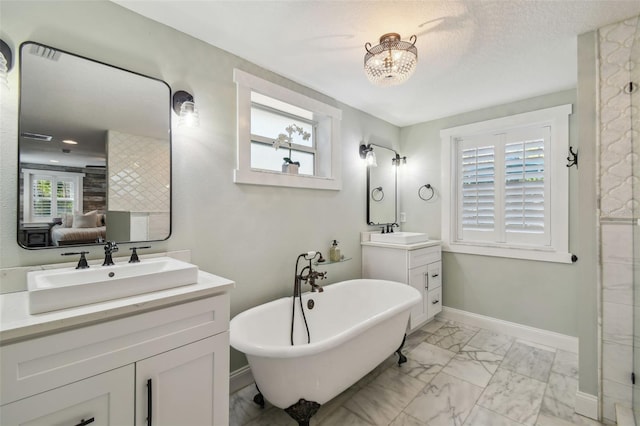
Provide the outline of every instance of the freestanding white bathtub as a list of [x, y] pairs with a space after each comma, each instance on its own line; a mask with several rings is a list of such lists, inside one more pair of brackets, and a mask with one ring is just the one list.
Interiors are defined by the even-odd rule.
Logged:
[[[302, 399], [322, 405], [356, 382], [399, 348], [403, 341], [411, 307], [421, 301], [421, 293], [409, 285], [390, 281], [366, 279], [357, 279], [325, 286], [323, 292], [306, 293], [301, 296], [310, 332], [310, 343], [307, 343], [307, 336], [298, 300], [296, 304], [294, 346], [290, 342], [292, 303], [292, 297], [282, 298], [250, 309], [232, 318], [230, 326], [230, 343], [236, 349], [245, 353], [256, 383], [264, 397], [275, 406], [286, 409], [295, 405]], [[308, 309], [308, 302], [312, 298], [314, 305], [312, 309]]]

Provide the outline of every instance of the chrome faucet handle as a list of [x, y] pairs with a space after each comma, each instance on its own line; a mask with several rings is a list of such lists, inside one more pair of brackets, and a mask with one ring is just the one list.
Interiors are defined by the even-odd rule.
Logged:
[[87, 251], [82, 251], [78, 252], [71, 252], [61, 253], [62, 256], [76, 255], [80, 255], [80, 258], [77, 265], [75, 269], [84, 269], [89, 268], [89, 266], [86, 257], [84, 256], [90, 252]]

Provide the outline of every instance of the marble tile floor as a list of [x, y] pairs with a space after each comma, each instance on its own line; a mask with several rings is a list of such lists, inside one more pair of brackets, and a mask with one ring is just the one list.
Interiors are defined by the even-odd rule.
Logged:
[[[576, 414], [573, 409], [577, 387], [577, 355], [458, 323], [441, 321], [436, 319], [409, 335], [404, 350], [408, 362], [399, 367], [395, 353], [361, 380], [323, 406], [310, 422], [313, 426], [368, 426], [372, 425], [405, 426], [427, 425], [432, 426], [540, 426], [601, 425], [596, 421]], [[251, 385], [230, 396], [230, 426], [297, 426], [295, 422], [282, 410], [268, 404], [262, 410], [252, 400], [256, 393], [255, 386]]]

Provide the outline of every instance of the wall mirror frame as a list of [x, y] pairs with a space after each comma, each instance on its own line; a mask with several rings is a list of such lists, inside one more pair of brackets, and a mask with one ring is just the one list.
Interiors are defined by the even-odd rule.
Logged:
[[20, 98], [18, 132], [18, 198], [17, 240], [20, 246], [29, 249], [68, 247], [100, 244], [105, 240], [123, 243], [167, 240], [171, 234], [171, 164], [171, 88], [164, 81], [36, 42], [26, 41], [20, 45]]
[[376, 166], [370, 165], [367, 166], [367, 224], [371, 226], [392, 224], [397, 222], [397, 159], [399, 156], [395, 150], [375, 144], [370, 144], [366, 146], [371, 148], [375, 154], [376, 162]]

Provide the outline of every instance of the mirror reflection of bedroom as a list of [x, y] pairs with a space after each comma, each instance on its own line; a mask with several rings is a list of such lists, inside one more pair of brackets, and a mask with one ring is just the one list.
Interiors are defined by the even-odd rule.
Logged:
[[169, 87], [163, 82], [36, 43], [26, 42], [21, 47], [21, 75], [19, 148], [18, 243], [27, 249], [94, 244], [108, 240], [120, 242], [163, 240], [170, 235], [170, 199], [171, 163]]

